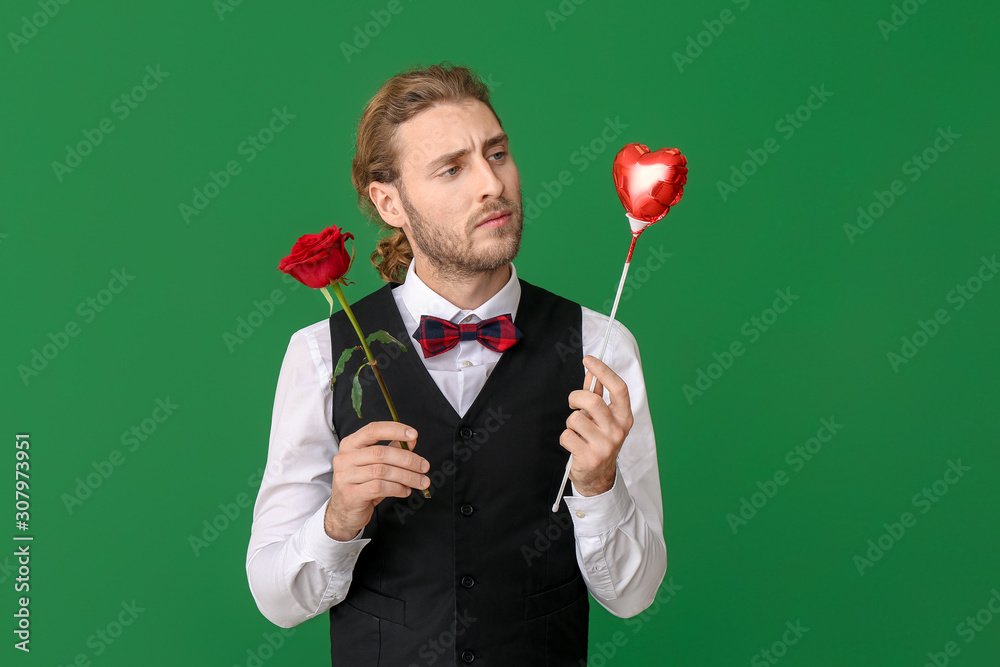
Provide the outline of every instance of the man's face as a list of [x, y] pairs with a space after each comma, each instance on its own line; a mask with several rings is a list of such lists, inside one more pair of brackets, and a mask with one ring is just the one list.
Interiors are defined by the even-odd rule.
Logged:
[[[508, 151], [508, 140], [490, 109], [477, 99], [458, 104], [443, 104], [424, 110], [399, 127], [396, 133], [400, 148], [401, 176], [398, 186], [400, 202], [406, 219], [402, 226], [417, 256], [433, 264], [437, 273], [444, 278], [463, 280], [507, 265], [518, 253], [523, 224], [519, 177], [516, 166]], [[494, 219], [498, 213], [509, 213], [504, 218]]]

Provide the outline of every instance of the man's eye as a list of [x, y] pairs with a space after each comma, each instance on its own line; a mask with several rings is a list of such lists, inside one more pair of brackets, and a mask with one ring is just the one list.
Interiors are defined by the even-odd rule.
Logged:
[[[457, 174], [457, 170], [461, 167], [453, 166], [440, 175], [447, 176], [451, 176]], [[506, 151], [497, 151], [489, 157], [501, 156], [495, 161], [499, 161], [506, 157]], [[454, 171], [456, 173], [449, 173]]]

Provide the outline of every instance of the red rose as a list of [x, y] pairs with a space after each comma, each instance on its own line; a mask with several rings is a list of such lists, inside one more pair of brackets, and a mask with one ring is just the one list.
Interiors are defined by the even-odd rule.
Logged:
[[349, 270], [352, 258], [345, 248], [345, 240], [355, 238], [349, 233], [343, 233], [341, 229], [332, 225], [318, 234], [309, 234], [301, 236], [293, 247], [289, 255], [280, 261], [279, 270], [289, 274], [309, 287], [317, 289], [325, 287], [342, 278]]

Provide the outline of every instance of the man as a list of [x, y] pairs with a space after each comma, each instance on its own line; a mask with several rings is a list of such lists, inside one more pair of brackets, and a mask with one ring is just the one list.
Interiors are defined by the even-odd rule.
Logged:
[[[512, 261], [519, 250], [523, 223], [519, 177], [506, 136], [482, 82], [466, 68], [434, 66], [394, 76], [374, 96], [360, 119], [353, 176], [361, 208], [392, 230], [371, 257], [387, 284], [352, 307], [364, 332], [385, 329], [408, 347], [372, 344], [402, 423], [393, 422], [367, 368], [360, 371], [367, 384], [361, 419], [351, 405], [349, 379], [329, 387], [333, 366], [341, 351], [359, 342], [343, 311], [293, 334], [278, 379], [266, 471], [256, 503], [246, 566], [251, 590], [262, 614], [286, 628], [329, 610], [333, 665], [483, 664], [488, 665], [580, 665], [587, 661], [588, 590], [603, 607], [622, 618], [638, 614], [652, 602], [667, 567], [655, 444], [636, 341], [625, 327], [615, 322], [606, 364], [595, 358], [609, 318], [518, 279]], [[574, 455], [569, 486], [557, 513], [551, 508], [570, 452]], [[347, 378], [361, 366], [354, 358], [340, 377]]]

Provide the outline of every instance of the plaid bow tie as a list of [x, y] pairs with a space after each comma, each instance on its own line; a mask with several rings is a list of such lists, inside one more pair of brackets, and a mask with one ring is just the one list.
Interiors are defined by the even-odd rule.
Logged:
[[432, 357], [454, 348], [460, 340], [476, 340], [487, 348], [502, 353], [522, 338], [522, 333], [515, 326], [509, 313], [500, 316], [484, 320], [477, 323], [463, 323], [457, 325], [447, 320], [427, 315], [421, 316], [419, 326], [413, 337], [420, 343], [423, 350], [424, 358]]

